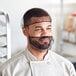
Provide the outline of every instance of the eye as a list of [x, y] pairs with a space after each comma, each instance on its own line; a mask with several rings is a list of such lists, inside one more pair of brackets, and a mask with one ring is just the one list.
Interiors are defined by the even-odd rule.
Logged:
[[48, 26], [47, 30], [51, 30], [53, 28], [49, 27]]
[[41, 31], [43, 29], [39, 28], [36, 28], [35, 31]]
[[48, 25], [47, 30], [51, 30], [52, 29], [51, 25]]

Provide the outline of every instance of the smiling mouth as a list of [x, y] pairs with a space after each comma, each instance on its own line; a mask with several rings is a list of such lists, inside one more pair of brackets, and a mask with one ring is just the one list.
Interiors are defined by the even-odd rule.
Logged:
[[49, 43], [52, 37], [53, 36], [43, 36], [39, 37], [30, 37], [33, 38], [37, 38], [38, 40], [41, 44], [45, 43]]
[[44, 43], [44, 42], [48, 42], [49, 44], [49, 38], [43, 38], [39, 40]]
[[53, 41], [53, 37], [51, 36], [44, 36], [40, 37], [29, 37], [30, 44], [39, 49], [43, 49], [41, 50], [45, 49], [48, 49], [50, 45], [51, 41], [52, 39]]

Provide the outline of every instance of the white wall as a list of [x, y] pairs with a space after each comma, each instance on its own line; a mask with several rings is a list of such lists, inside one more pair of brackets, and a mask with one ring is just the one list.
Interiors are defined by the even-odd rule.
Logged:
[[12, 54], [13, 54], [18, 51], [24, 49], [27, 44], [27, 42], [23, 34], [22, 33], [21, 26], [20, 28], [21, 20], [21, 19], [23, 15], [29, 8], [34, 7], [41, 7], [47, 10], [51, 15], [51, 17], [53, 13], [51, 11], [53, 10], [49, 9], [52, 7], [50, 7], [50, 3], [54, 1], [48, 0], [50, 1], [36, 0], [0, 0], [0, 11], [2, 11], [6, 13], [8, 13], [10, 19], [10, 23], [11, 35], [11, 48]]

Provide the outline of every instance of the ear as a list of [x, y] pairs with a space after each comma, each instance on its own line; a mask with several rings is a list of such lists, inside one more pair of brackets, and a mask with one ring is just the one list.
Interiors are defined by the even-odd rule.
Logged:
[[28, 34], [27, 28], [24, 28], [23, 26], [22, 30], [24, 35], [27, 36]]

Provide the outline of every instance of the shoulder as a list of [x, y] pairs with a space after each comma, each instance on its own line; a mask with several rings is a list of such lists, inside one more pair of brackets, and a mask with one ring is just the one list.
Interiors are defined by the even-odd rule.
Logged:
[[75, 76], [75, 69], [71, 61], [70, 61], [64, 57], [54, 52], [51, 52], [51, 54], [54, 60], [56, 60], [58, 64], [64, 68], [70, 75], [74, 74]]
[[70, 62], [70, 61], [61, 55], [55, 52], [51, 52], [53, 57], [59, 61], [60, 62]]
[[72, 62], [66, 58], [57, 53], [53, 52], [50, 53], [52, 53], [52, 57], [57, 61], [60, 63], [71, 64], [72, 64]]
[[16, 54], [11, 58], [4, 63], [2, 65], [0, 68], [0, 70], [7, 68], [13, 65], [16, 65], [20, 62], [24, 62], [24, 60], [27, 62], [26, 56], [24, 55], [25, 51], [21, 51]]

